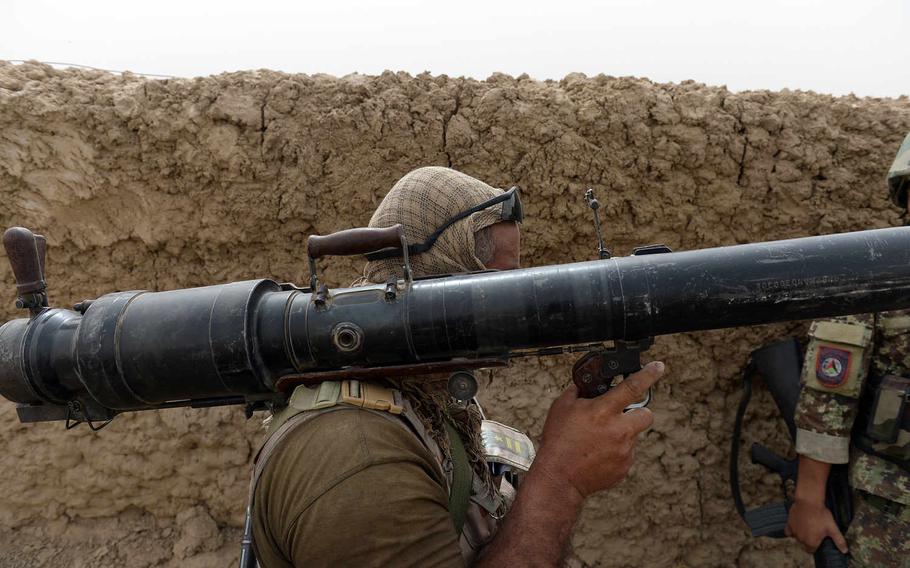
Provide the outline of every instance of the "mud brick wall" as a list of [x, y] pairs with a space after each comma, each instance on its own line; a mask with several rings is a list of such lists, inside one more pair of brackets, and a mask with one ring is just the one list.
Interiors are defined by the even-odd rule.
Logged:
[[[168, 81], [0, 62], [0, 226], [25, 225], [48, 236], [48, 277], [53, 304], [65, 305], [114, 290], [179, 288], [257, 277], [303, 282], [306, 272], [303, 249], [306, 236], [364, 224], [396, 178], [422, 165], [449, 165], [501, 187], [521, 185], [528, 215], [523, 228], [524, 263], [532, 266], [594, 258], [597, 247], [582, 191], [594, 186], [604, 207], [609, 245], [619, 255], [637, 245], [658, 242], [686, 249], [899, 225], [902, 218], [886, 199], [884, 176], [900, 141], [910, 129], [910, 100], [833, 97], [804, 92], [732, 92], [696, 83], [657, 84], [641, 79], [571, 75], [558, 82], [495, 75], [484, 81], [428, 75], [310, 76], [261, 71]], [[235, 409], [174, 410], [120, 416], [100, 434], [55, 424], [19, 425], [12, 403], [0, 402], [0, 566], [224, 566], [236, 560], [250, 455], [262, 429]], [[805, 323], [661, 337], [650, 356], [666, 361], [670, 370], [655, 394], [656, 426], [643, 438], [636, 466], [621, 488], [590, 500], [573, 538], [571, 566], [806, 566], [809, 558], [790, 543], [750, 540], [729, 499], [727, 465], [740, 368], [752, 347], [789, 332], [804, 333]], [[501, 372], [481, 392], [488, 412], [538, 436], [549, 404], [567, 382], [570, 359], [530, 361]], [[785, 432], [768, 397], [760, 397], [750, 410], [750, 438], [785, 447]], [[776, 480], [746, 464], [747, 498], [752, 503], [776, 499]], [[325, 269], [328, 282], [346, 285], [358, 275], [359, 262], [343, 258]], [[3, 317], [14, 317], [12, 274], [2, 261]]]

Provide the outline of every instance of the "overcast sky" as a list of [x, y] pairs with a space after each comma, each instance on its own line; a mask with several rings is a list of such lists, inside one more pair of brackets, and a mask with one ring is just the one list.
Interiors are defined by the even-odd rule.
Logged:
[[526, 73], [537, 79], [558, 79], [571, 72], [647, 77], [664, 83], [691, 79], [736, 90], [790, 88], [866, 96], [910, 96], [910, 0], [614, 0], [584, 2], [577, 0], [392, 1], [327, 0], [309, 1], [161, 0], [154, 2], [83, 0], [4, 0], [0, 22], [0, 59], [32, 59], [78, 63], [102, 68], [188, 77], [243, 69], [266, 68], [290, 72], [345, 74], [353, 72], [375, 74], [387, 69], [484, 78], [497, 71], [515, 75]]

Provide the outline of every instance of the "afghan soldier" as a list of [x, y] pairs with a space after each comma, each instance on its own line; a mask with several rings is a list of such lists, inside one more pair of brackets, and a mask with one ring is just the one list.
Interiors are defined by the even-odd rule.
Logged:
[[[550, 407], [536, 459], [528, 438], [513, 429], [484, 420], [477, 403], [460, 404], [448, 394], [444, 377], [422, 377], [412, 380], [326, 382], [315, 388], [296, 387], [286, 408], [273, 417], [268, 438], [257, 458], [253, 484], [253, 530], [256, 555], [263, 567], [318, 566], [459, 566], [476, 563], [493, 566], [554, 566], [559, 562], [585, 497], [621, 482], [630, 467], [637, 434], [648, 428], [654, 418], [646, 408], [623, 413], [624, 407], [638, 400], [663, 372], [663, 364], [654, 361], [607, 394], [595, 399], [581, 399], [573, 384]], [[505, 192], [448, 168], [432, 167], [415, 170], [399, 180], [375, 211], [370, 227], [403, 225], [411, 253], [410, 264], [414, 277], [518, 267], [522, 211], [517, 189]], [[365, 266], [366, 283], [384, 283], [401, 275], [403, 258], [378, 254]], [[502, 475], [505, 468], [512, 475], [528, 469], [516, 493]], [[497, 521], [509, 509], [509, 514], [497, 531]]]
[[[804, 386], [796, 412], [797, 434], [796, 449], [799, 456], [799, 474], [794, 503], [789, 512], [787, 534], [794, 537], [810, 552], [814, 551], [825, 537], [830, 537], [841, 552], [850, 553], [851, 566], [878, 567], [910, 567], [910, 310], [903, 310], [813, 322], [803, 372]], [[850, 482], [854, 492], [854, 517], [845, 538], [825, 504], [825, 488], [831, 465], [850, 463]], [[900, 207], [907, 208], [910, 185], [910, 138], [908, 134], [901, 147], [888, 176], [891, 199]]]

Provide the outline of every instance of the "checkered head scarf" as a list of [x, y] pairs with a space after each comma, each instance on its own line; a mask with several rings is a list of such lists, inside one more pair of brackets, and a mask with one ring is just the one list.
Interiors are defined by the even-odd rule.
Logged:
[[[371, 228], [381, 228], [402, 224], [408, 244], [420, 243], [452, 217], [504, 192], [463, 173], [444, 167], [424, 167], [409, 172], [395, 184], [376, 210], [369, 223]], [[459, 433], [465, 445], [473, 469], [491, 488], [490, 472], [485, 462], [480, 432], [481, 417], [477, 406], [472, 404], [465, 408], [453, 403], [445, 388], [447, 374], [416, 377], [388, 378], [411, 402], [416, 413], [432, 438], [437, 442], [444, 453], [452, 455], [443, 421], [449, 421]], [[458, 221], [444, 231], [429, 250], [409, 257], [414, 277], [484, 270], [485, 266], [475, 255], [475, 232], [501, 221], [502, 205], [497, 204]], [[368, 262], [364, 269], [363, 280], [382, 284], [391, 276], [402, 276], [403, 258], [400, 256]]]
[[[412, 171], [400, 179], [385, 197], [370, 219], [369, 227], [382, 228], [402, 224], [408, 244], [421, 243], [449, 219], [470, 208], [503, 193], [503, 191], [458, 171], [443, 167], [424, 167]], [[475, 233], [501, 220], [502, 204], [496, 204], [456, 222], [445, 230], [427, 252], [409, 256], [414, 277], [477, 271], [485, 268], [475, 254]], [[386, 282], [389, 276], [402, 276], [402, 256], [368, 262], [364, 270], [364, 280], [375, 283]]]

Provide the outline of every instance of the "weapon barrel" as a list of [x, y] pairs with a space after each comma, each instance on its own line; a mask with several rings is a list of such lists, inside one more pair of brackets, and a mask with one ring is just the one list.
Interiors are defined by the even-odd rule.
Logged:
[[454, 349], [461, 355], [484, 355], [499, 351], [620, 339], [628, 340], [675, 333], [897, 309], [910, 306], [910, 228], [895, 228], [674, 253], [651, 254], [482, 275], [431, 280], [414, 286], [414, 308], [409, 311], [417, 354], [426, 357], [440, 357]]
[[673, 333], [904, 308], [910, 308], [910, 228], [894, 228], [674, 253], [652, 254], [510, 271], [438, 277], [407, 283], [332, 290], [325, 296], [258, 280], [167, 292], [124, 292], [105, 295], [91, 303], [83, 315], [69, 310], [47, 308], [31, 320], [14, 320], [0, 327], [0, 394], [20, 404], [21, 420], [62, 419], [76, 411], [101, 418], [119, 411], [221, 401], [253, 400], [271, 397], [281, 376], [349, 368], [411, 365], [465, 358], [505, 357], [522, 350], [621, 339], [629, 340]]

